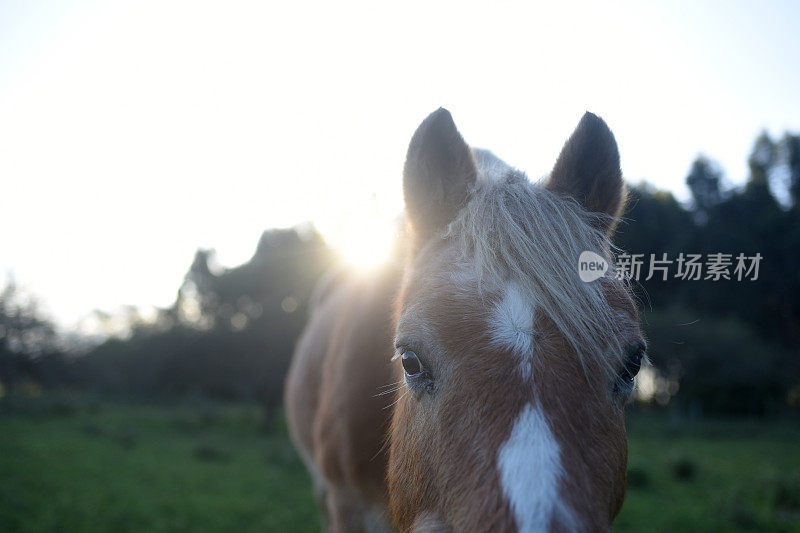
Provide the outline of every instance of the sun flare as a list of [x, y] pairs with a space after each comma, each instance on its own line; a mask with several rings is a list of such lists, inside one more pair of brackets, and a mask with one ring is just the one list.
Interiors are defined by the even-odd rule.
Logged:
[[391, 229], [376, 225], [363, 227], [351, 234], [342, 236], [335, 246], [347, 263], [361, 270], [373, 270], [384, 264], [388, 260], [394, 239]]
[[362, 271], [370, 271], [378, 268], [387, 262], [398, 238], [398, 229], [400, 225], [400, 217], [395, 211], [389, 210], [385, 211], [379, 210], [372, 201], [369, 205], [361, 206], [355, 206], [347, 213], [341, 214], [328, 223], [321, 221], [317, 222], [318, 227], [328, 244], [332, 246], [347, 265]]

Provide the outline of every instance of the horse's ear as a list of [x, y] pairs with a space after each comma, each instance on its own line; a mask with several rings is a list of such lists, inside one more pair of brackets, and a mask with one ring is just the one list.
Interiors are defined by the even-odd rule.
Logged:
[[449, 112], [441, 107], [429, 115], [420, 125], [411, 139], [404, 168], [403, 188], [407, 215], [418, 243], [443, 230], [465, 204], [477, 177], [477, 167], [471, 150], [458, 131]]
[[551, 191], [573, 197], [583, 205], [588, 211], [601, 214], [596, 223], [598, 227], [611, 235], [623, 210], [626, 199], [626, 189], [621, 170], [619, 151], [613, 134], [604, 121], [596, 115], [586, 112], [582, 118], [576, 129], [565, 144], [545, 185]]

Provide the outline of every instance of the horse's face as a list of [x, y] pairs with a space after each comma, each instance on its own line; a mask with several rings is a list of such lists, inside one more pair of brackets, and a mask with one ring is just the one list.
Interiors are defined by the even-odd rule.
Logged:
[[[627, 452], [623, 408], [644, 349], [636, 308], [626, 286], [607, 277], [584, 286], [578, 277], [576, 249], [584, 246], [603, 247], [602, 236], [613, 231], [613, 219], [587, 217], [585, 210], [616, 216], [622, 208], [624, 191], [616, 145], [603, 121], [587, 114], [569, 141], [544, 188], [531, 184], [484, 152], [473, 153], [462, 140], [446, 111], [440, 109], [423, 122], [412, 140], [406, 165], [404, 187], [413, 244], [399, 301], [396, 338], [398, 372], [408, 387], [396, 403], [392, 424], [389, 475], [392, 512], [401, 528], [421, 531], [607, 529], [624, 498]], [[577, 198], [583, 207], [563, 197]]]

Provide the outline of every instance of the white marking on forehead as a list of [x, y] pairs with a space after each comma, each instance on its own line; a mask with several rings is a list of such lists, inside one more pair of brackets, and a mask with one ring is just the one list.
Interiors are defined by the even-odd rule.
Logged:
[[517, 417], [508, 440], [499, 448], [498, 465], [502, 490], [509, 503], [520, 532], [535, 532], [548, 531], [554, 514], [558, 513], [559, 517], [569, 525], [575, 525], [560, 498], [559, 485], [563, 472], [560, 454], [560, 448], [542, 412], [530, 403], [525, 406]]
[[531, 374], [533, 351], [533, 341], [536, 335], [533, 329], [534, 321], [534, 307], [523, 294], [519, 286], [515, 283], [509, 283], [501, 299], [496, 305], [489, 319], [490, 337], [493, 344], [511, 350], [520, 357], [520, 368], [524, 378], [528, 379]]

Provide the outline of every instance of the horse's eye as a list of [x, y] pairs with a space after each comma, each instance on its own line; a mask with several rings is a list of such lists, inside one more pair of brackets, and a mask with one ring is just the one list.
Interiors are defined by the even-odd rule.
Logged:
[[632, 383], [635, 377], [638, 373], [641, 367], [642, 361], [645, 355], [645, 348], [643, 344], [637, 344], [629, 350], [624, 366], [620, 376], [624, 381]]
[[405, 371], [409, 376], [414, 376], [422, 373], [423, 369], [422, 365], [417, 355], [412, 351], [405, 351], [402, 355], [402, 364]]

